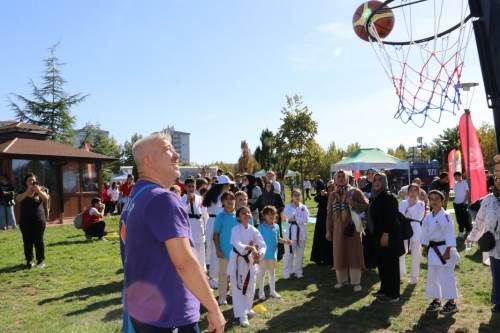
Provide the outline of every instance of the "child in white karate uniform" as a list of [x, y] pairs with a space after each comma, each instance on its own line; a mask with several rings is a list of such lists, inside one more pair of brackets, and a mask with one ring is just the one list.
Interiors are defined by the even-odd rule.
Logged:
[[283, 274], [283, 278], [287, 280], [292, 274], [297, 278], [303, 278], [303, 262], [305, 246], [307, 238], [307, 223], [309, 216], [308, 208], [302, 204], [301, 199], [302, 199], [300, 191], [294, 190], [292, 193], [292, 202], [284, 208], [284, 213], [287, 219], [289, 226], [286, 231], [286, 238], [292, 241], [292, 245], [285, 247]]
[[264, 221], [257, 227], [262, 236], [266, 244], [266, 250], [264, 258], [259, 261], [259, 270], [257, 275], [257, 279], [259, 288], [259, 299], [263, 300], [265, 299], [264, 284], [264, 280], [266, 273], [268, 275], [270, 292], [270, 296], [274, 298], [282, 298], [275, 290], [275, 272], [277, 261], [278, 244], [280, 243], [290, 245], [293, 243], [289, 240], [280, 239], [279, 226], [275, 223], [276, 221], [277, 209], [273, 206], [265, 206], [262, 211], [262, 214]]
[[418, 184], [414, 183], [408, 186], [408, 196], [406, 200], [402, 200], [399, 205], [399, 211], [410, 221], [413, 232], [413, 236], [408, 240], [404, 240], [404, 244], [406, 253], [404, 254], [399, 258], [400, 264], [400, 277], [402, 281], [406, 273], [406, 254], [411, 251], [411, 267], [409, 284], [417, 284], [420, 270], [421, 249], [421, 221], [423, 220], [425, 213], [425, 203], [419, 199], [420, 188]]
[[249, 318], [253, 317], [255, 314], [252, 308], [255, 289], [255, 279], [256, 271], [255, 264], [259, 259], [263, 257], [266, 251], [266, 245], [259, 231], [248, 223], [252, 216], [249, 208], [244, 206], [238, 209], [236, 214], [240, 224], [233, 227], [231, 235], [231, 243], [233, 247], [233, 251], [231, 251], [228, 268], [228, 274], [230, 278], [231, 296], [232, 294], [234, 316], [239, 319], [241, 327], [249, 327]]
[[[422, 255], [428, 257], [428, 264], [427, 281], [425, 295], [433, 300], [425, 311], [430, 312], [439, 312], [442, 314], [451, 314], [458, 311], [455, 299], [458, 295], [457, 286], [454, 271], [455, 266], [458, 262], [460, 257], [456, 249], [456, 242], [454, 230], [454, 223], [452, 218], [443, 208], [445, 197], [443, 193], [436, 190], [429, 191], [429, 202], [431, 211], [424, 219], [422, 225], [422, 235], [421, 242], [424, 246], [422, 250]], [[447, 303], [441, 308], [441, 299], [447, 299]]]

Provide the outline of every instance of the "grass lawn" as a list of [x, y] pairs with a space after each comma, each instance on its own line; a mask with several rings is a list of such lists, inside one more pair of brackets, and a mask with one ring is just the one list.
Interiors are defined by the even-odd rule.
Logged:
[[[277, 288], [284, 300], [267, 300], [262, 304], [268, 309], [251, 320], [252, 328], [245, 330], [238, 327], [230, 305], [222, 307], [228, 322], [227, 331], [232, 332], [385, 332], [500, 332], [500, 316], [490, 313], [490, 302], [491, 274], [489, 268], [481, 264], [481, 255], [474, 250], [470, 254], [463, 251], [463, 245], [459, 247], [462, 257], [457, 273], [460, 296], [458, 300], [460, 312], [451, 317], [434, 317], [423, 314], [429, 301], [424, 296], [425, 268], [421, 273], [421, 281], [414, 287], [402, 283], [402, 298], [399, 303], [388, 305], [379, 304], [371, 294], [378, 289], [378, 279], [375, 272], [364, 273], [362, 278], [363, 292], [353, 293], [350, 288], [334, 291], [335, 273], [329, 268], [308, 262], [311, 247], [314, 225], [310, 224], [305, 259], [304, 279], [298, 280], [277, 280]], [[70, 226], [48, 228], [46, 232], [46, 269], [25, 270], [20, 231], [0, 231], [0, 332], [119, 332], [121, 311], [120, 291], [123, 277], [121, 267], [118, 242], [85, 242], [81, 232]], [[117, 217], [107, 220], [108, 230], [117, 230]], [[202, 321], [201, 327], [206, 329], [206, 321]]]

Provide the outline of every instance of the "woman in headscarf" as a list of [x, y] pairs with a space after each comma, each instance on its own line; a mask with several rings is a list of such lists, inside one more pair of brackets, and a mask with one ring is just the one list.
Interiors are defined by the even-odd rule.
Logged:
[[361, 291], [361, 271], [364, 267], [363, 262], [363, 253], [361, 241], [361, 233], [355, 229], [351, 214], [362, 214], [368, 208], [368, 202], [366, 198], [360, 190], [349, 185], [347, 176], [343, 170], [339, 170], [335, 176], [335, 190], [329, 195], [327, 207], [326, 239], [333, 242], [333, 254], [334, 268], [336, 272], [337, 283], [334, 288], [338, 289], [341, 288], [350, 282], [355, 292]]
[[397, 199], [393, 194], [389, 192], [387, 178], [384, 173], [377, 172], [373, 179], [372, 190], [370, 198], [370, 205], [368, 211], [368, 227], [372, 232], [376, 249], [376, 256], [377, 266], [381, 283], [380, 290], [374, 294], [383, 302], [399, 302], [400, 290], [399, 258], [405, 251], [398, 220], [398, 203]]
[[334, 183], [331, 179], [327, 184], [326, 189], [322, 189], [316, 193], [314, 199], [318, 204], [314, 234], [314, 236], [310, 260], [318, 264], [333, 266], [333, 259], [332, 242], [325, 238], [326, 230], [327, 206], [329, 194], [333, 191]]

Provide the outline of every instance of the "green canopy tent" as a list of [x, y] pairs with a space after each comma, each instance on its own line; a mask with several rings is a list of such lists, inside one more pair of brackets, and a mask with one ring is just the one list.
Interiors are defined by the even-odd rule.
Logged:
[[350, 155], [345, 157], [338, 162], [331, 165], [330, 169], [332, 173], [340, 169], [347, 170], [366, 170], [371, 168], [376, 169], [395, 169], [408, 170], [408, 178], [410, 177], [409, 162], [397, 158], [388, 154], [377, 148], [361, 148]]

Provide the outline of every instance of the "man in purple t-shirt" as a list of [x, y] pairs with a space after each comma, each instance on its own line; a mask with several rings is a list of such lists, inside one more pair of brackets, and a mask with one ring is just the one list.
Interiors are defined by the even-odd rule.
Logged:
[[167, 190], [179, 175], [179, 155], [175, 152], [168, 135], [154, 134], [136, 142], [132, 150], [139, 174], [139, 181], [135, 184], [131, 197], [131, 202], [122, 215], [122, 229], [120, 233], [125, 242], [124, 252], [125, 266], [125, 296], [124, 305], [136, 332], [178, 332], [199, 332], [198, 323], [200, 302], [208, 309], [209, 330], [224, 332], [225, 320], [209, 287], [203, 271], [193, 253], [193, 245], [187, 212], [176, 195]]

